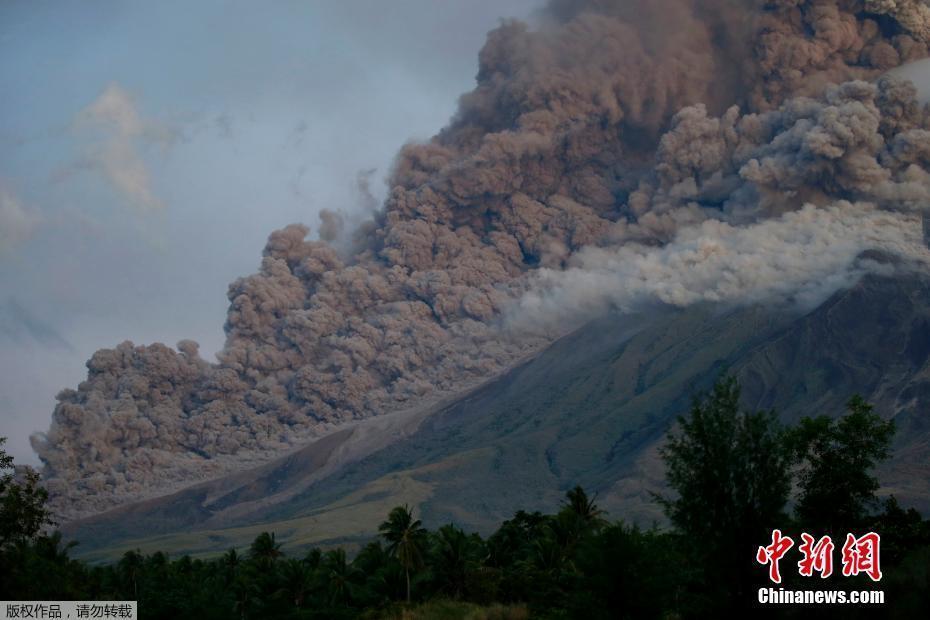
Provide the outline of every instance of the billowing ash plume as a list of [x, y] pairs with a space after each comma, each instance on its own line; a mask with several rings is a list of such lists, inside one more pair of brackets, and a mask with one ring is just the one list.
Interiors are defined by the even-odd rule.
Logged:
[[[810, 303], [866, 270], [890, 268], [859, 255], [875, 247], [913, 259], [923, 259], [915, 210], [926, 203], [930, 162], [930, 122], [907, 83], [879, 77], [900, 64], [927, 56], [928, 20], [926, 2], [869, 0], [553, 0], [540, 30], [510, 21], [491, 33], [481, 55], [476, 87], [464, 96], [451, 124], [426, 144], [408, 144], [398, 155], [384, 208], [353, 234], [349, 253], [308, 238], [309, 228], [296, 224], [270, 234], [259, 272], [231, 284], [226, 345], [215, 365], [200, 360], [194, 342], [136, 347], [129, 343], [96, 353], [88, 364], [88, 379], [76, 389], [61, 392], [49, 433], [33, 439], [50, 489], [67, 515], [92, 511], [234, 468], [348, 419], [372, 416], [494, 374], [546, 341], [505, 327], [515, 314], [566, 327], [565, 309], [583, 313], [655, 300], [681, 305], [701, 301], [750, 302], [775, 295]], [[340, 218], [327, 211], [321, 231], [324, 240], [340, 235]]]

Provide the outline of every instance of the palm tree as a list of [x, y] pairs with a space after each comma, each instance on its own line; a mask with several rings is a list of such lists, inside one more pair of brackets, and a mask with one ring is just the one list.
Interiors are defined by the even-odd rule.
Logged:
[[249, 553], [251, 558], [266, 567], [270, 567], [282, 554], [280, 549], [281, 545], [276, 542], [274, 533], [262, 532], [251, 544]]
[[238, 573], [239, 568], [241, 564], [241, 558], [235, 549], [231, 547], [222, 557], [221, 564], [224, 569], [225, 582], [228, 584], [232, 582]]
[[542, 536], [532, 541], [531, 546], [532, 551], [531, 560], [537, 569], [547, 574], [553, 578], [557, 576], [562, 569], [566, 553], [564, 542], [559, 540], [559, 535], [554, 529], [547, 532]]
[[245, 620], [248, 610], [252, 608], [257, 601], [260, 594], [258, 586], [250, 576], [241, 574], [236, 577], [233, 587], [233, 591], [235, 596], [234, 611], [238, 613], [241, 620]]
[[454, 598], [458, 599], [464, 592], [468, 576], [478, 562], [478, 544], [473, 537], [466, 535], [464, 531], [452, 524], [448, 524], [440, 528], [436, 534], [434, 546], [434, 566], [443, 588]]
[[338, 601], [347, 607], [353, 595], [353, 584], [352, 579], [355, 573], [353, 568], [347, 561], [345, 551], [342, 547], [329, 551], [325, 555], [322, 563], [328, 586], [331, 604], [335, 605]]
[[303, 562], [311, 569], [317, 569], [320, 565], [322, 561], [322, 551], [318, 548], [313, 548], [308, 552], [303, 559]]
[[563, 504], [563, 509], [567, 509], [577, 517], [586, 529], [598, 529], [605, 524], [604, 515], [606, 513], [595, 504], [596, 496], [589, 498], [581, 486], [577, 486], [566, 493], [566, 500]]
[[302, 606], [307, 595], [312, 590], [313, 582], [313, 572], [309, 566], [303, 561], [295, 559], [288, 559], [284, 563], [280, 570], [282, 583], [279, 594], [288, 596], [289, 600], [293, 601], [294, 606], [298, 608]]
[[222, 562], [224, 566], [231, 570], [235, 571], [238, 567], [240, 563], [240, 557], [235, 548], [230, 548], [222, 557]]
[[388, 542], [387, 550], [389, 554], [396, 558], [404, 568], [406, 581], [406, 598], [408, 605], [411, 601], [410, 572], [423, 565], [423, 552], [427, 531], [423, 528], [420, 520], [414, 520], [412, 513], [408, 505], [395, 507], [389, 514], [388, 519], [379, 526], [379, 533]]
[[131, 550], [126, 552], [119, 562], [118, 567], [119, 571], [124, 578], [132, 584], [134, 600], [138, 600], [138, 576], [143, 564], [143, 557], [138, 550]]

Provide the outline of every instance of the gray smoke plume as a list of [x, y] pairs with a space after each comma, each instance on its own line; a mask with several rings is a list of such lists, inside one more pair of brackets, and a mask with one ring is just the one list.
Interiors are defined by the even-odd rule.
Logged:
[[397, 157], [384, 207], [353, 235], [354, 251], [341, 253], [324, 240], [339, 236], [338, 218], [325, 214], [320, 241], [308, 240], [309, 228], [295, 224], [270, 234], [259, 271], [230, 285], [225, 347], [215, 365], [200, 359], [195, 342], [138, 347], [128, 343], [95, 354], [79, 389], [60, 392], [49, 433], [33, 437], [49, 488], [63, 516], [92, 512], [247, 464], [349, 419], [376, 415], [492, 375], [547, 342], [504, 327], [515, 312], [567, 329], [571, 316], [653, 300], [682, 305], [700, 300], [753, 301], [777, 294], [809, 303], [868, 269], [889, 268], [857, 256], [872, 246], [922, 261], [915, 209], [927, 199], [930, 125], [909, 84], [882, 76], [891, 68], [928, 55], [926, 3], [840, 0], [553, 0], [539, 30], [509, 21], [490, 33], [481, 54], [476, 89], [464, 95], [450, 125], [427, 143], [406, 145]]

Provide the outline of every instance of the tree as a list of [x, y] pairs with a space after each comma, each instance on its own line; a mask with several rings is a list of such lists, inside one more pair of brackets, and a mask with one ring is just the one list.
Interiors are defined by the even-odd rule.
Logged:
[[567, 558], [573, 555], [575, 547], [583, 538], [600, 530], [607, 523], [603, 517], [605, 513], [595, 504], [596, 496], [589, 498], [581, 486], [575, 486], [566, 493], [566, 499], [563, 503], [560, 511], [549, 524]]
[[280, 549], [281, 545], [275, 541], [275, 533], [262, 532], [251, 544], [249, 553], [251, 558], [264, 567], [271, 567], [282, 554]]
[[[912, 550], [930, 546], [930, 521], [924, 520], [920, 512], [913, 508], [902, 508], [896, 497], [892, 495], [882, 502], [882, 511], [868, 519], [866, 527], [873, 531], [881, 533], [881, 560], [893, 565], [898, 563]], [[926, 576], [930, 585], [930, 572]]]
[[139, 575], [143, 567], [143, 557], [138, 550], [129, 550], [123, 556], [119, 562], [118, 567], [119, 573], [123, 581], [132, 587], [132, 595], [134, 600], [138, 600], [138, 585]]
[[814, 418], [804, 418], [791, 434], [791, 443], [801, 463], [799, 475], [799, 496], [795, 511], [802, 524], [816, 527], [839, 534], [847, 529], [861, 525], [877, 502], [875, 495], [880, 483], [871, 473], [876, 464], [889, 456], [890, 443], [894, 433], [894, 421], [883, 421], [861, 397], [856, 394], [847, 404], [848, 414], [835, 420], [822, 415]]
[[28, 468], [24, 468], [21, 474], [17, 476], [13, 462], [13, 457], [7, 454], [2, 447], [6, 441], [6, 437], [0, 437], [0, 551], [13, 542], [33, 540], [46, 525], [52, 525], [51, 513], [46, 509], [47, 491], [39, 485], [39, 474]]
[[236, 548], [231, 548], [221, 557], [221, 563], [223, 567], [225, 576], [225, 583], [228, 584], [232, 583], [238, 573], [241, 563], [241, 558], [235, 549]]
[[704, 565], [708, 580], [717, 582], [712, 586], [725, 590], [712, 598], [727, 597], [729, 592], [736, 598], [747, 598], [745, 575], [754, 574], [752, 564], [756, 547], [776, 528], [784, 526], [784, 508], [789, 495], [791, 454], [784, 429], [772, 411], [750, 413], [742, 412], [739, 407], [740, 387], [733, 377], [721, 377], [709, 393], [694, 397], [689, 415], [678, 419], [679, 431], [670, 433], [661, 454], [666, 466], [666, 480], [678, 496], [673, 499], [657, 497], [671, 522], [691, 545], [696, 561]]
[[414, 520], [412, 513], [408, 505], [395, 507], [389, 514], [388, 519], [379, 526], [379, 533], [388, 542], [387, 549], [388, 553], [396, 558], [404, 568], [406, 580], [406, 598], [408, 605], [411, 601], [410, 572], [422, 566], [426, 537], [426, 531], [422, 526], [420, 520]]
[[675, 536], [655, 530], [645, 531], [621, 522], [603, 527], [597, 534], [585, 540], [580, 547], [576, 563], [582, 579], [569, 595], [570, 617], [627, 619], [678, 617], [667, 610], [677, 597], [682, 567], [688, 565], [675, 551]]
[[295, 559], [287, 559], [283, 564], [280, 571], [282, 584], [278, 593], [292, 601], [294, 606], [299, 608], [303, 605], [306, 598], [313, 588], [313, 571], [305, 562]]
[[597, 529], [604, 525], [605, 521], [603, 517], [605, 513], [595, 504], [596, 496], [589, 498], [581, 486], [576, 486], [566, 493], [566, 499], [563, 503], [563, 509], [567, 509], [577, 516], [587, 528]]
[[238, 613], [241, 620], [247, 619], [248, 611], [252, 609], [260, 599], [261, 592], [255, 580], [249, 575], [240, 573], [235, 579], [233, 585], [234, 601], [233, 610]]
[[434, 537], [432, 559], [431, 564], [440, 588], [454, 599], [458, 599], [464, 595], [468, 582], [469, 575], [478, 569], [480, 562], [480, 554], [481, 546], [480, 539], [467, 535], [464, 531], [452, 524], [448, 524], [439, 528]]
[[314, 570], [319, 567], [322, 561], [322, 552], [320, 548], [314, 548], [307, 552], [303, 559], [303, 561], [309, 568]]
[[340, 603], [344, 606], [348, 606], [353, 596], [354, 585], [353, 578], [356, 573], [352, 566], [348, 563], [344, 549], [338, 548], [325, 553], [322, 564], [326, 578], [331, 606]]
[[364, 602], [364, 606], [381, 605], [403, 597], [405, 589], [403, 568], [396, 559], [390, 556], [384, 548], [380, 539], [376, 539], [371, 541], [361, 549], [352, 562], [352, 566], [358, 570], [360, 574], [364, 576], [363, 587], [356, 589], [356, 599]]
[[490, 566], [501, 568], [512, 564], [531, 547], [533, 542], [543, 535], [546, 531], [548, 518], [539, 512], [529, 513], [519, 509], [512, 518], [503, 522], [496, 532], [488, 539], [488, 548], [489, 556], [487, 562]]

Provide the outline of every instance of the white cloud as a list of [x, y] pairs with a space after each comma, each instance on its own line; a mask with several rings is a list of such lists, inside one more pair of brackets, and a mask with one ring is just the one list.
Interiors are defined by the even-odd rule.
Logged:
[[35, 209], [24, 206], [10, 190], [0, 184], [0, 254], [9, 252], [32, 236], [43, 221], [41, 214]]
[[101, 170], [112, 187], [142, 211], [164, 209], [164, 204], [153, 190], [151, 176], [140, 149], [147, 144], [159, 144], [169, 147], [177, 138], [177, 133], [164, 125], [144, 118], [140, 115], [134, 99], [120, 84], [112, 83], [103, 90], [96, 100], [78, 114], [75, 124], [78, 129], [95, 131], [100, 137], [89, 148], [79, 167], [86, 167]]

